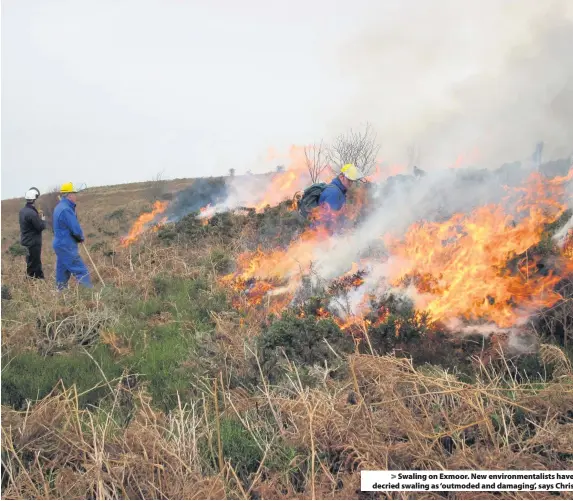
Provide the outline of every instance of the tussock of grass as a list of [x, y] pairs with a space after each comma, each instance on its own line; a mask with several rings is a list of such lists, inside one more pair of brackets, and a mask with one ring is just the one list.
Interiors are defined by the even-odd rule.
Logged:
[[2, 447], [4, 451], [5, 483], [4, 496], [8, 499], [56, 498], [61, 499], [217, 499], [225, 496], [225, 483], [221, 474], [203, 475], [196, 445], [205, 430], [199, 431], [203, 417], [193, 409], [180, 408], [178, 412], [165, 416], [153, 411], [144, 397], [137, 397], [138, 405], [133, 418], [127, 426], [120, 429], [115, 414], [121, 390], [117, 390], [111, 412], [98, 415], [80, 410], [77, 404], [78, 396], [74, 389], [62, 389], [59, 395], [49, 396], [25, 414], [3, 409]]

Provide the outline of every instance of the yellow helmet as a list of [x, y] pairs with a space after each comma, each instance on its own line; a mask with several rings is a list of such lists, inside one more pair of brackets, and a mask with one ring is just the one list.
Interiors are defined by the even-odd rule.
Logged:
[[356, 181], [361, 179], [365, 176], [364, 175], [354, 164], [348, 164], [344, 165], [341, 170], [341, 174], [342, 172], [346, 178], [352, 181]]
[[77, 193], [77, 190], [74, 188], [73, 183], [69, 182], [68, 182], [66, 183], [65, 183], [61, 186], [60, 193], [65, 194], [73, 193]]

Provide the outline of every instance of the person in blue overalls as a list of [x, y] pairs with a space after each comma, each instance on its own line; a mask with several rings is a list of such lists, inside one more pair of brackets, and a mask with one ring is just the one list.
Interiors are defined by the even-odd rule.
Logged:
[[56, 281], [59, 290], [67, 286], [69, 280], [72, 274], [80, 284], [89, 288], [93, 287], [90, 278], [89, 271], [80, 256], [77, 244], [84, 242], [83, 232], [76, 215], [76, 208], [77, 192], [71, 182], [62, 185], [60, 192], [61, 198], [53, 213], [53, 228], [54, 232], [53, 247], [57, 257], [56, 270]]

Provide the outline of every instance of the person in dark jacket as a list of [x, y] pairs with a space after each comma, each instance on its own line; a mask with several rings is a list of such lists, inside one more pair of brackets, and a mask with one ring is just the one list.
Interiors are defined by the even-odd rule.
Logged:
[[21, 234], [20, 239], [21, 245], [27, 248], [26, 262], [27, 264], [27, 276], [31, 278], [44, 279], [41, 259], [42, 241], [42, 233], [45, 228], [45, 217], [39, 212], [35, 206], [35, 202], [39, 195], [39, 191], [33, 187], [25, 193], [26, 205], [19, 211], [19, 221]]
[[61, 198], [53, 213], [53, 227], [54, 231], [53, 248], [57, 256], [56, 271], [56, 281], [59, 290], [67, 286], [69, 280], [72, 274], [81, 285], [89, 288], [93, 287], [90, 278], [89, 271], [79, 255], [78, 244], [84, 242], [84, 235], [76, 215], [76, 191], [71, 183], [65, 183], [60, 190]]

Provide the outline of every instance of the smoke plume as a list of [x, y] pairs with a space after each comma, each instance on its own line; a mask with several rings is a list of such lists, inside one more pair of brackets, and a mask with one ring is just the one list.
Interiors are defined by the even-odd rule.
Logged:
[[408, 147], [414, 143], [419, 149], [422, 168], [429, 170], [460, 164], [492, 168], [517, 159], [524, 160], [539, 141], [544, 141], [543, 160], [567, 157], [573, 153], [573, 64], [570, 59], [573, 46], [573, 3], [566, 0], [503, 2], [485, 0], [477, 2], [402, 2], [393, 7], [381, 2], [372, 4], [372, 25], [341, 50], [338, 70], [354, 82], [355, 95], [331, 123], [333, 135], [353, 124], [370, 121], [376, 129], [382, 144], [381, 153], [386, 161], [404, 163]]
[[169, 205], [165, 214], [161, 215], [167, 217], [168, 222], [175, 222], [188, 214], [198, 211], [209, 204], [217, 204], [226, 199], [227, 195], [228, 189], [225, 179], [219, 178], [214, 179], [210, 178], [200, 178], [193, 181], [192, 185], [178, 193], [174, 199]]

